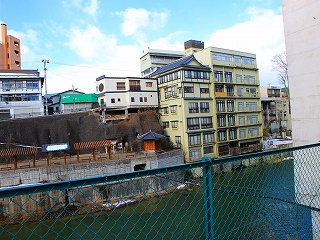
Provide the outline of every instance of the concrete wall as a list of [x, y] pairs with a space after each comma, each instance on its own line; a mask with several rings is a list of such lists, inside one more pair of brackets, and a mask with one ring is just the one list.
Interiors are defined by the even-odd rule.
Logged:
[[134, 171], [134, 165], [144, 164], [146, 165], [145, 169], [161, 167], [179, 164], [183, 164], [182, 151], [180, 150], [176, 150], [168, 153], [148, 155], [129, 159], [101, 162], [93, 162], [89, 163], [55, 166], [44, 168], [19, 169], [13, 171], [1, 172], [0, 179], [0, 187], [7, 187], [22, 184], [32, 184], [42, 182], [47, 182], [85, 178], [96, 176], [115, 174]]

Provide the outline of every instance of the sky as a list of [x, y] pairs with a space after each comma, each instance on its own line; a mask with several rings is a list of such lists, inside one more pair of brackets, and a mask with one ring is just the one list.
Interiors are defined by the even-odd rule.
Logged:
[[96, 78], [102, 75], [113, 77], [140, 77], [140, 57], [146, 48], [184, 51], [184, 42], [192, 39], [204, 42], [205, 48], [210, 46], [229, 49], [256, 54], [261, 86], [272, 85], [279, 85], [277, 73], [272, 70], [271, 57], [285, 50], [281, 0], [225, 0], [221, 1], [205, 0], [199, 2], [184, 0], [163, 0], [159, 1], [141, 0], [137, 1], [129, 0], [112, 1], [108, 0], [56, 0], [52, 1], [34, 0], [13, 1], [9, 0], [0, 0], [0, 22], [7, 24], [8, 34], [20, 39], [21, 45], [21, 63], [22, 69], [38, 69], [41, 76], [44, 76], [44, 68], [43, 59], [50, 60], [46, 66], [47, 93], [57, 93], [74, 88], [85, 93], [94, 93], [96, 88]]

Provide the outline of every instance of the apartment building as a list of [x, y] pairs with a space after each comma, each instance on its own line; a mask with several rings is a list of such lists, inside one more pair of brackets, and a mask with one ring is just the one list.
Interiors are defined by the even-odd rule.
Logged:
[[213, 97], [212, 84], [210, 80], [210, 68], [201, 64], [193, 55], [191, 55], [175, 61], [155, 71], [151, 76], [158, 79], [159, 100], [160, 122], [165, 129], [165, 133], [176, 146], [184, 148], [185, 161], [198, 161], [205, 155], [212, 157], [216, 157], [215, 125], [214, 127], [215, 106]]
[[265, 86], [260, 88], [261, 96], [262, 114], [263, 132], [264, 137], [267, 137], [271, 135], [275, 137], [279, 135], [283, 137], [287, 136], [291, 136], [291, 130], [292, 132], [291, 123], [291, 118], [289, 109], [290, 105], [289, 104], [289, 100], [286, 96], [286, 93], [282, 93], [282, 88], [279, 86]]
[[11, 118], [13, 119], [20, 118], [24, 118], [44, 115], [44, 108], [42, 98], [42, 88], [44, 80], [39, 74], [38, 70], [0, 70], [0, 118], [5, 119]]
[[143, 52], [142, 56], [140, 58], [140, 68], [141, 76], [144, 77], [148, 77], [148, 76], [159, 68], [168, 64], [184, 56], [184, 52], [182, 51], [165, 50], [151, 49], [148, 48], [147, 50]]
[[96, 91], [98, 95], [98, 101], [101, 108], [105, 111], [121, 110], [126, 112], [135, 111], [142, 108], [154, 108], [158, 106], [158, 95], [157, 80], [149, 78], [123, 77], [107, 77], [104, 75], [96, 78]]
[[20, 70], [21, 68], [20, 40], [10, 35], [7, 35], [7, 28], [6, 24], [1, 24], [2, 43], [0, 45], [0, 69], [4, 69], [8, 70], [9, 69], [16, 70]]
[[202, 50], [193, 52], [196, 59], [204, 65], [209, 66], [211, 70], [210, 79], [212, 83], [212, 90], [215, 104], [214, 113], [214, 124], [217, 132], [216, 136], [218, 151], [217, 155], [221, 156], [233, 154], [237, 154], [260, 150], [262, 145], [262, 119], [259, 86], [259, 76], [255, 54], [213, 47], [209, 47]]

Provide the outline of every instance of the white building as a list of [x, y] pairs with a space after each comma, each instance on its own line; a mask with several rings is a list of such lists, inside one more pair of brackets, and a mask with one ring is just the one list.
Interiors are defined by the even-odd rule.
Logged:
[[0, 118], [3, 119], [13, 118], [11, 119], [22, 118], [40, 116], [44, 115], [44, 107], [42, 99], [42, 88], [44, 80], [39, 74], [38, 70], [0, 70]]
[[157, 80], [149, 78], [123, 77], [107, 77], [103, 76], [96, 78], [96, 84], [97, 88], [96, 91], [98, 95], [98, 100], [100, 107], [108, 111], [113, 110], [128, 110], [132, 109], [136, 110], [140, 108], [153, 108], [158, 106]]

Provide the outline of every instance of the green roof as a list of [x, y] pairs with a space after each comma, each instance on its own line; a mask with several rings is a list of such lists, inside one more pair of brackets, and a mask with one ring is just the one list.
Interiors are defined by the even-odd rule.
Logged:
[[61, 94], [60, 97], [60, 103], [65, 104], [69, 104], [74, 102], [75, 103], [98, 103], [97, 94]]

